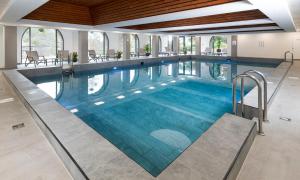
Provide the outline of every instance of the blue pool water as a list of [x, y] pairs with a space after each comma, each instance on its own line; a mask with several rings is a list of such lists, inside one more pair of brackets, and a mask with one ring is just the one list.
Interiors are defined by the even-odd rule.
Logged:
[[[146, 67], [120, 69], [107, 72], [86, 72], [69, 76], [55, 76], [41, 77], [32, 79], [38, 86], [58, 101], [62, 105], [82, 119], [87, 124], [154, 176], [158, 175], [188, 147], [200, 137], [215, 122], [225, 113], [232, 111], [232, 97], [231, 80], [235, 75], [248, 69], [256, 69], [267, 73], [271, 71], [272, 67], [261, 67], [257, 66], [224, 62], [212, 63], [197, 61], [189, 61]], [[248, 82], [246, 90], [248, 92], [254, 86]]]

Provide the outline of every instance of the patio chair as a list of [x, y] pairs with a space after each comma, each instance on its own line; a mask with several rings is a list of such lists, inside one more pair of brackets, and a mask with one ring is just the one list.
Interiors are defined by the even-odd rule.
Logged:
[[177, 55], [177, 53], [173, 52], [169, 47], [165, 47], [166, 53], [168, 53], [168, 56]]
[[58, 53], [58, 60], [63, 64], [64, 61], [67, 61], [69, 65], [70, 61], [70, 55], [68, 50], [59, 50]]
[[103, 58], [101, 56], [97, 56], [95, 50], [89, 50], [89, 57], [90, 57], [89, 61], [95, 60], [94, 61], [96, 62], [101, 59], [103, 62]]
[[[26, 68], [30, 63], [33, 63], [36, 68], [36, 64], [37, 65], [42, 62], [42, 63], [46, 64], [47, 67], [47, 59], [43, 56], [39, 56], [37, 51], [26, 51], [26, 57], [25, 64]], [[28, 63], [26, 62], [29, 61]]]
[[138, 57], [142, 56], [146, 56], [146, 52], [145, 52], [144, 48], [139, 48], [138, 53]]
[[109, 60], [109, 58], [117, 59], [117, 55], [114, 49], [109, 49], [108, 52], [107, 56], [107, 60]]

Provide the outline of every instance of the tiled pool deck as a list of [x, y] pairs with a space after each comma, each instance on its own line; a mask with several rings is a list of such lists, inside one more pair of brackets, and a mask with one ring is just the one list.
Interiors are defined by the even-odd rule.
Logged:
[[[6, 74], [20, 85], [17, 89], [22, 90], [21, 93], [25, 98], [27, 102], [30, 98], [32, 108], [41, 115], [43, 120], [47, 121], [46, 124], [51, 127], [52, 131], [76, 161], [90, 179], [155, 179], [137, 165], [107, 141], [89, 128], [76, 117], [60, 107], [57, 103], [47, 96], [40, 90], [35, 87], [33, 83], [28, 83], [25, 78], [21, 76], [17, 77], [13, 75], [13, 70]], [[156, 179], [222, 179], [227, 177], [229, 179], [234, 178], [234, 175], [228, 174], [228, 169], [235, 168], [232, 164], [236, 159], [236, 155], [245, 153], [240, 148], [245, 142], [249, 142], [247, 146], [250, 146], [252, 141], [245, 141], [249, 135], [254, 126], [253, 121], [244, 120], [230, 115], [226, 115], [217, 123], [176, 160], [160, 175]], [[92, 144], [99, 148], [87, 148]], [[59, 106], [59, 110], [54, 108]]]
[[[50, 180], [54, 179], [69, 180], [73, 179], [68, 172], [50, 144], [34, 121], [30, 114], [9, 85], [4, 78], [0, 70], [0, 138], [0, 179], [6, 180], [15, 179], [37, 179]], [[13, 130], [12, 126], [22, 122], [26, 126], [19, 129]]]

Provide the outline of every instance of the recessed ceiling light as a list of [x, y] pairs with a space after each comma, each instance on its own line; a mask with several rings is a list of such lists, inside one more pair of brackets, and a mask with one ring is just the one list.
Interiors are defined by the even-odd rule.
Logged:
[[116, 68], [118, 67], [113, 67], [114, 70], [118, 69]]
[[98, 102], [93, 103], [98, 106], [104, 104], [106, 102], [100, 101]]
[[74, 108], [76, 109], [71, 109], [70, 112], [73, 113], [77, 113], [78, 111], [78, 109]]
[[185, 78], [181, 78], [181, 80], [185, 80]]
[[167, 86], [167, 84], [166, 83], [162, 83], [161, 86]]
[[152, 86], [148, 88], [150, 89], [151, 90], [155, 89], [156, 88]]
[[176, 82], [175, 80], [173, 80], [169, 82], [173, 83], [177, 83]]
[[120, 96], [115, 97], [118, 99], [124, 99], [126, 97], [124, 95], [120, 95]]

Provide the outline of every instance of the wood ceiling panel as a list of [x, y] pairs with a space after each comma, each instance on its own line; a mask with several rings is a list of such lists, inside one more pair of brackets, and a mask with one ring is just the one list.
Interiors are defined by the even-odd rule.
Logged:
[[91, 7], [91, 13], [93, 18], [96, 25], [98, 25], [117, 22], [147, 17], [165, 14], [177, 12], [194, 9], [217, 5], [233, 2], [242, 1], [240, 0], [146, 0], [148, 1], [140, 0], [113, 0], [103, 3], [96, 7]]
[[121, 28], [136, 30], [141, 30], [154, 29], [163, 28], [178, 27], [183, 26], [202, 25], [207, 24], [222, 23], [240, 21], [252, 20], [268, 18], [268, 17], [258, 10], [249, 10], [251, 11], [246, 11], [230, 13], [217, 15], [208, 16], [184, 19], [169, 21], [154, 23], [135, 25], [132, 26], [118, 27]]
[[168, 33], [180, 33], [189, 32], [200, 31], [198, 32], [205, 31], [221, 30], [234, 29], [250, 28], [261, 27], [275, 27], [279, 26], [275, 23], [269, 23], [265, 24], [260, 24], [246, 25], [234, 26], [220, 27], [210, 28], [194, 29], [181, 30], [167, 31], [163, 31], [161, 32]]
[[50, 0], [53, 1], [67, 3], [76, 5], [90, 7], [100, 5], [98, 4], [104, 3], [112, 0]]
[[61, 2], [51, 1], [49, 1], [34, 11], [24, 17], [23, 19], [27, 19], [45, 21], [56, 22], [73, 24], [92, 25], [94, 24], [88, 7], [75, 5]]

